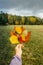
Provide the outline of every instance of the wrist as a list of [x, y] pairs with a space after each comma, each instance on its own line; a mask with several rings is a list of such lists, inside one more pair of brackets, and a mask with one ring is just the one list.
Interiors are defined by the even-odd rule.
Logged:
[[18, 57], [21, 59], [21, 55], [19, 54], [14, 55]]

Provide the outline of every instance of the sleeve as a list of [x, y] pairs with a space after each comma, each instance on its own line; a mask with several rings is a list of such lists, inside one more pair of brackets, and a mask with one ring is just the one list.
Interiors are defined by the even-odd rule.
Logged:
[[11, 61], [10, 65], [22, 65], [22, 60], [17, 56], [15, 56]]

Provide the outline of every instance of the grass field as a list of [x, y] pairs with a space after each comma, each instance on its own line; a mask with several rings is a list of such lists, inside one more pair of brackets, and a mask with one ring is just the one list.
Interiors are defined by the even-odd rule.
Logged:
[[[23, 63], [23, 65], [43, 65], [43, 26], [39, 25], [31, 25], [33, 26], [29, 25], [24, 25], [24, 28], [25, 26], [27, 30], [30, 31], [31, 31], [31, 38], [29, 42], [25, 44], [24, 45], [22, 57]], [[1, 62], [5, 62], [6, 65], [8, 65], [8, 63], [9, 63], [11, 59], [13, 54], [14, 54], [14, 50], [11, 49], [15, 47], [15, 44], [14, 46], [10, 44], [9, 40], [10, 32], [10, 30], [11, 32], [14, 28], [13, 24], [12, 26], [0, 26], [0, 53], [1, 51], [0, 56], [0, 60]], [[0, 63], [0, 65], [2, 65], [2, 63]]]

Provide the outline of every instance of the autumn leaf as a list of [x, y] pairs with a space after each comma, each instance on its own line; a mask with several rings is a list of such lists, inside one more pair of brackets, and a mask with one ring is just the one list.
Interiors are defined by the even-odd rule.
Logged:
[[18, 44], [19, 43], [18, 39], [16, 35], [13, 35], [9, 38], [11, 43], [14, 44]]
[[15, 32], [19, 34], [21, 34], [24, 30], [24, 28], [22, 27], [14, 27]]
[[20, 36], [19, 39], [19, 40], [21, 43], [26, 42], [28, 42], [30, 39], [31, 32], [28, 32], [26, 36], [23, 32]]
[[29, 32], [23, 27], [17, 27], [17, 25], [14, 29], [14, 31], [10, 33], [11, 37], [10, 35], [10, 39], [9, 37], [11, 43], [13, 44], [24, 43], [29, 41], [30, 39], [31, 32]]
[[14, 32], [10, 32], [10, 35], [14, 35], [15, 33]]
[[30, 38], [31, 32], [28, 32], [27, 37], [26, 35], [25, 40], [26, 42], [30, 40]]

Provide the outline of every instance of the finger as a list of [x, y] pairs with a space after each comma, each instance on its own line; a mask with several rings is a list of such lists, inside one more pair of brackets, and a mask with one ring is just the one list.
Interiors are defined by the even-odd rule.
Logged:
[[16, 49], [20, 48], [20, 44], [18, 44], [15, 49]]
[[19, 48], [23, 48], [24, 47], [23, 44], [21, 44], [17, 47]]
[[23, 44], [18, 44], [15, 49], [22, 49], [24, 47]]

